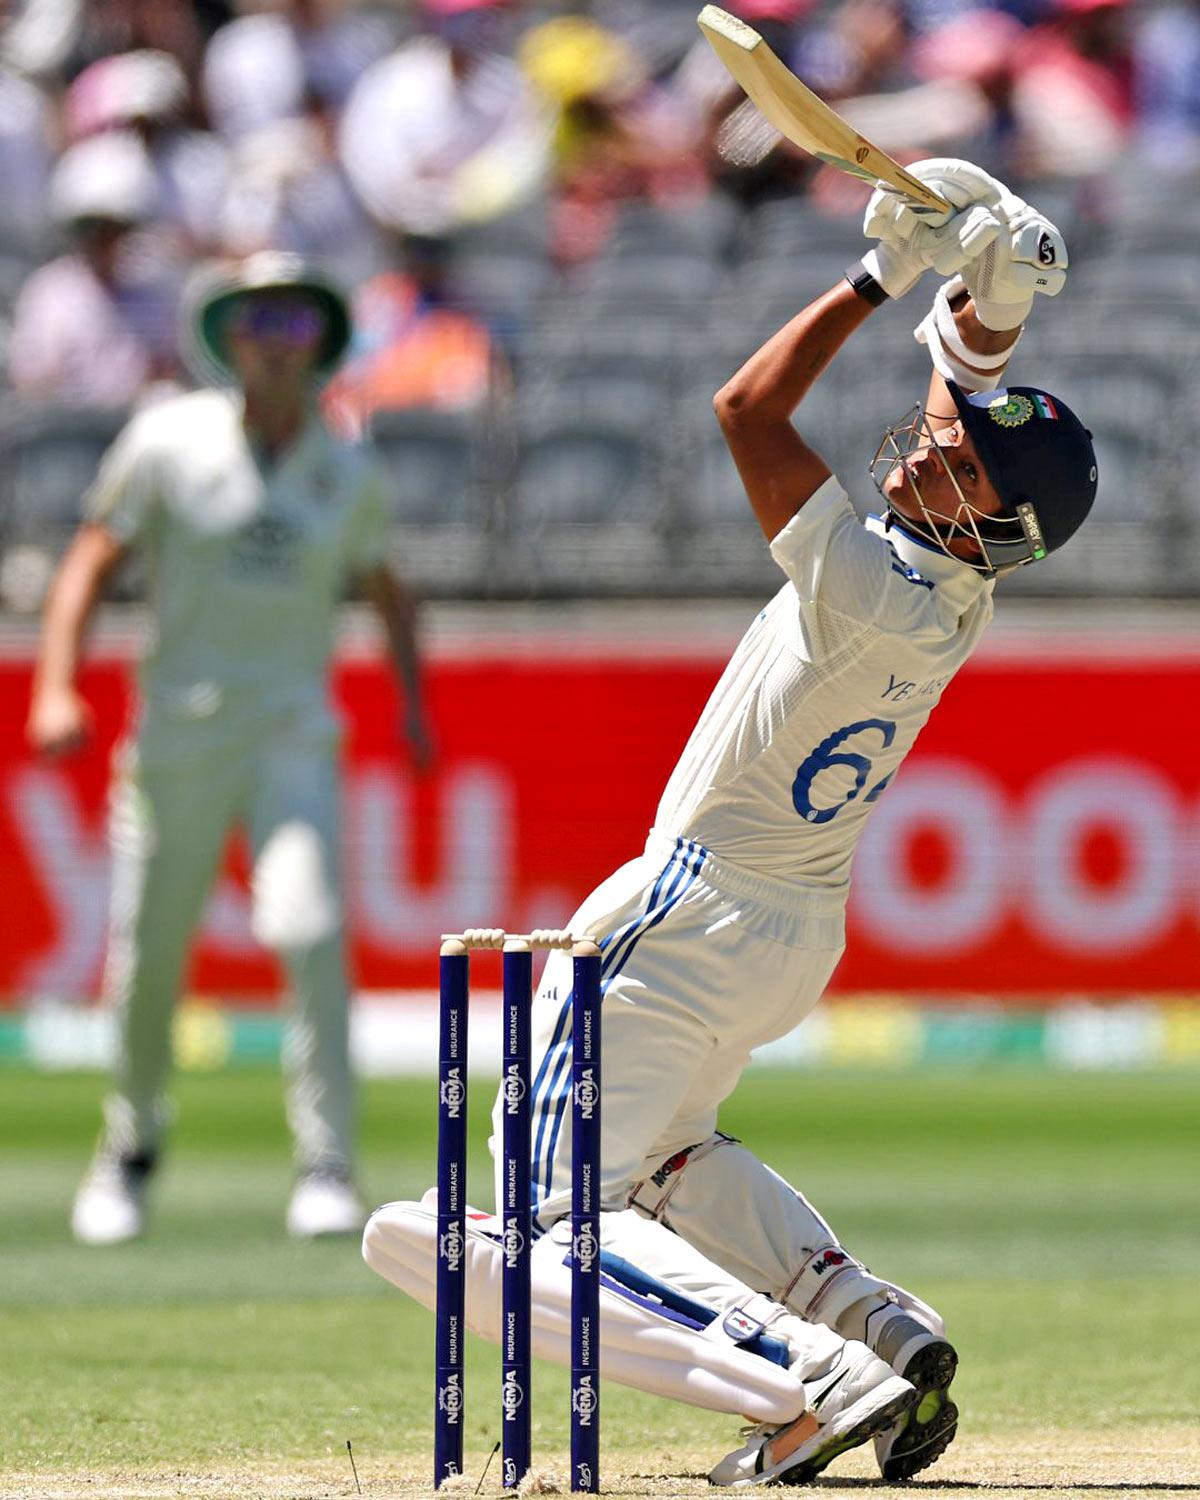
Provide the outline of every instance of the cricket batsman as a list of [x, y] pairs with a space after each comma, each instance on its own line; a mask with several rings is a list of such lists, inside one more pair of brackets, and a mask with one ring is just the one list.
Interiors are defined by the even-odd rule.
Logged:
[[[948, 1392], [958, 1360], [939, 1315], [918, 1297], [870, 1272], [800, 1192], [718, 1128], [718, 1114], [755, 1048], [796, 1028], [822, 994], [841, 956], [851, 857], [867, 820], [947, 686], [988, 627], [996, 578], [1059, 549], [1087, 517], [1097, 486], [1091, 436], [1062, 401], [1039, 388], [1004, 384], [1005, 369], [1037, 295], [1060, 291], [1069, 262], [1056, 226], [969, 162], [936, 159], [911, 169], [953, 205], [939, 223], [882, 189], [869, 202], [864, 231], [875, 243], [862, 262], [770, 339], [715, 397], [716, 413], [784, 585], [750, 626], [713, 693], [664, 792], [644, 853], [603, 882], [572, 919], [571, 931], [597, 939], [603, 953], [602, 1372], [629, 1385], [752, 1420], [747, 1438], [710, 1471], [714, 1485], [807, 1483], [839, 1454], [872, 1438], [884, 1479], [907, 1479], [933, 1462], [954, 1438], [958, 1412]], [[861, 525], [839, 483], [791, 422], [820, 373], [886, 298], [904, 296], [929, 268], [947, 276], [915, 331], [934, 366], [926, 400], [885, 433], [872, 462], [882, 512]], [[540, 1236], [532, 1251], [534, 1352], [568, 1364], [571, 984], [569, 956], [550, 955], [534, 1008], [532, 1203]], [[379, 1272], [432, 1306], [435, 1202], [384, 1206], [368, 1222], [363, 1253]], [[497, 1339], [500, 1249], [493, 1220], [469, 1227], [468, 1322]], [[796, 1122], [827, 1153], [818, 1122], [807, 1121], [798, 1080]]]
[[141, 665], [137, 726], [115, 757], [111, 801], [112, 890], [106, 992], [118, 1010], [118, 1057], [99, 1147], [74, 1203], [72, 1231], [85, 1244], [107, 1244], [134, 1238], [146, 1227], [146, 1190], [161, 1157], [171, 1025], [188, 947], [232, 826], [244, 824], [253, 851], [252, 926], [258, 939], [280, 955], [294, 992], [285, 1038], [288, 1119], [294, 1137], [297, 1180], [286, 1215], [289, 1232], [301, 1237], [358, 1231], [366, 1215], [353, 1181], [353, 1087], [348, 1050], [348, 994], [338, 853], [337, 722], [328, 703], [326, 681], [337, 606], [348, 580], [360, 579], [380, 614], [407, 703], [409, 737], [418, 760], [427, 753], [412, 597], [385, 560], [385, 484], [366, 452], [333, 437], [315, 407], [319, 381], [336, 366], [350, 339], [345, 298], [321, 273], [292, 256], [264, 253], [212, 277], [194, 303], [190, 332], [196, 348], [228, 384], [168, 399], [135, 415], [112, 446], [84, 503], [84, 520], [61, 564], [48, 597], [28, 727], [30, 744], [45, 755], [77, 750], [88, 737], [90, 712], [75, 686], [82, 644], [103, 581], [130, 547], [140, 548], [148, 563], [153, 641]]

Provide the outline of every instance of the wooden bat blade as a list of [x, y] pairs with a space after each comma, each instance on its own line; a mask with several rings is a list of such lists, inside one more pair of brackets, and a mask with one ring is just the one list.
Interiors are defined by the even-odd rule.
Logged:
[[913, 206], [938, 211], [950, 211], [950, 204], [855, 130], [790, 71], [754, 29], [717, 6], [709, 4], [701, 11], [697, 23], [724, 66], [770, 123], [791, 142], [826, 163], [873, 185], [885, 186], [903, 195]]

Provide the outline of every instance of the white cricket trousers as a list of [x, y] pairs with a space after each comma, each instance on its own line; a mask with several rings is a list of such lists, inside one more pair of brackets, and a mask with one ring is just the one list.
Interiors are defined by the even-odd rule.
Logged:
[[[808, 1014], [825, 988], [843, 951], [842, 894], [783, 887], [721, 861], [692, 841], [652, 835], [647, 854], [621, 868], [589, 897], [571, 922], [571, 931], [595, 937], [602, 949], [602, 1244], [676, 1287], [727, 1310], [761, 1292], [810, 1323], [825, 1323], [845, 1337], [863, 1338], [864, 1319], [888, 1289], [840, 1246], [832, 1229], [806, 1199], [745, 1147], [716, 1132], [718, 1108], [734, 1088], [755, 1047], [790, 1032]], [[557, 951], [549, 956], [534, 1005], [532, 1197], [537, 1226], [544, 1231], [570, 1209], [571, 958]]]
[[[792, 1031], [816, 1004], [842, 954], [841, 910], [813, 901], [805, 911], [803, 895], [721, 865], [695, 843], [680, 838], [622, 867], [590, 896], [572, 919], [572, 931], [594, 937], [602, 950], [602, 1203], [606, 1209], [625, 1209], [631, 1187], [673, 1154], [712, 1135], [719, 1106], [731, 1094], [755, 1047]], [[556, 951], [546, 964], [533, 1010], [533, 1206], [544, 1229], [570, 1208], [571, 958]]]
[[167, 1116], [163, 1096], [170, 1063], [171, 1026], [189, 947], [231, 828], [244, 824], [253, 851], [252, 924], [257, 939], [280, 955], [291, 983], [292, 1000], [284, 1035], [287, 1111], [299, 1171], [346, 1171], [352, 1158], [353, 1086], [348, 1049], [348, 996], [340, 889], [336, 736], [326, 718], [285, 712], [273, 718], [253, 715], [238, 723], [186, 722], [165, 732], [159, 727], [122, 748], [114, 762], [110, 830], [113, 866], [106, 996], [117, 1008], [119, 1043], [113, 1091], [105, 1105], [107, 1145], [127, 1156], [155, 1151]]

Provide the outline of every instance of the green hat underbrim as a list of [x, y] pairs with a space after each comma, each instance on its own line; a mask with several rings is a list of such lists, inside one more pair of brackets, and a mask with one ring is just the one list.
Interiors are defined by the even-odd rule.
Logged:
[[281, 280], [234, 286], [216, 293], [204, 301], [197, 310], [195, 329], [196, 338], [206, 358], [229, 378], [235, 377], [225, 344], [225, 332], [231, 312], [241, 300], [269, 291], [294, 292], [312, 299], [321, 308], [326, 324], [326, 330], [319, 353], [314, 363], [314, 373], [320, 376], [328, 375], [342, 359], [350, 343], [352, 330], [349, 311], [344, 299], [333, 287], [319, 280]]

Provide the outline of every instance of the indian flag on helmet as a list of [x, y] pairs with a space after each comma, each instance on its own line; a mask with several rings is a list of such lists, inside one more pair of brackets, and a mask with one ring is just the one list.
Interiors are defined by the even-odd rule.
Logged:
[[1054, 402], [1049, 396], [1043, 393], [1036, 393], [1031, 397], [1039, 415], [1045, 419], [1058, 420], [1059, 414]]

